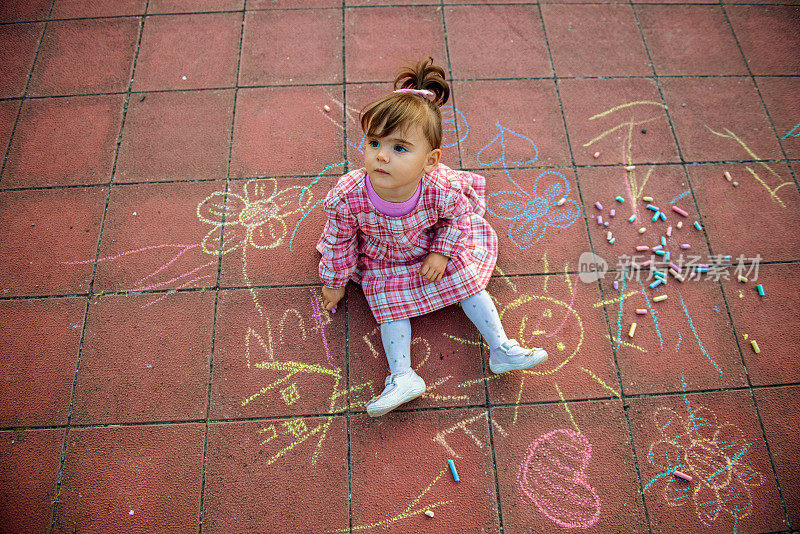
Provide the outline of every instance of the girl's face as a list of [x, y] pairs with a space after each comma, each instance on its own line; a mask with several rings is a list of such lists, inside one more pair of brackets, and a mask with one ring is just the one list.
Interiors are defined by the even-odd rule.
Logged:
[[365, 165], [372, 187], [386, 201], [404, 201], [411, 197], [416, 190], [424, 173], [430, 172], [438, 165], [441, 149], [431, 149], [419, 127], [413, 128], [399, 129], [382, 138], [368, 137], [364, 155]]

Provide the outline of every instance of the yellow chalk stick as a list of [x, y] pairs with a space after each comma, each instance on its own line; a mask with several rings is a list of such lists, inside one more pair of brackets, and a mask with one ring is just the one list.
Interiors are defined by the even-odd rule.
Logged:
[[756, 354], [760, 353], [760, 350], [756, 340], [752, 339], [751, 342], [753, 349]]
[[654, 303], [655, 302], [659, 302], [667, 299], [668, 295], [660, 295], [653, 298]]
[[636, 324], [635, 322], [631, 324], [628, 334], [629, 337], [633, 339], [634, 335], [636, 329], [637, 323]]

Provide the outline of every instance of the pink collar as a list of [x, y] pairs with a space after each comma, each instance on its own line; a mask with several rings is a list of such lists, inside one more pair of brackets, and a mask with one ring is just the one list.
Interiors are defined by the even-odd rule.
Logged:
[[374, 190], [372, 186], [368, 175], [366, 175], [366, 187], [369, 199], [378, 212], [386, 216], [397, 217], [407, 215], [414, 211], [420, 199], [422, 188], [422, 180], [412, 197], [403, 202], [392, 202], [382, 199]]

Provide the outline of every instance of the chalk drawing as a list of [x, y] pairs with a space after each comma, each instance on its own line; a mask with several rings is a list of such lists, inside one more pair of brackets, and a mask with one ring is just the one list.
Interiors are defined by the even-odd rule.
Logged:
[[596, 490], [587, 480], [586, 470], [592, 456], [592, 445], [586, 437], [579, 432], [567, 429], [559, 429], [538, 437], [528, 448], [525, 457], [518, 469], [518, 483], [522, 492], [535, 504], [539, 511], [558, 525], [568, 528], [588, 528], [596, 524], [601, 514], [601, 502]]
[[[443, 447], [449, 455], [457, 459], [462, 457], [448, 444], [446, 437], [457, 431], [461, 432], [470, 438], [479, 449], [488, 449], [488, 444], [479, 439], [470, 426], [474, 427], [476, 422], [483, 420], [488, 421], [488, 412], [482, 412], [477, 415], [463, 419], [447, 429], [438, 432], [432, 440]], [[502, 436], [507, 436], [508, 434], [497, 421], [493, 418], [492, 423], [493, 428], [499, 432]]]
[[793, 127], [789, 132], [782, 137], [781, 136], [781, 140], [783, 140], [789, 137], [800, 137], [800, 123], [799, 123]]
[[[666, 478], [663, 492], [664, 498], [670, 506], [682, 506], [692, 500], [696, 515], [704, 525], [709, 526], [719, 518], [721, 511], [730, 514], [735, 525], [742, 519], [750, 515], [753, 507], [751, 489], [762, 485], [765, 480], [764, 476], [747, 465], [745, 461], [752, 446], [738, 427], [729, 423], [719, 423], [716, 415], [711, 409], [698, 405], [692, 406], [686, 393], [686, 384], [682, 375], [684, 404], [687, 414], [685, 418], [670, 408], [660, 407], [652, 414], [652, 421], [662, 437], [651, 444], [648, 454], [648, 462], [663, 471], [654, 477], [642, 490], [642, 495], [653, 485]], [[670, 476], [676, 469], [693, 476], [693, 481], [689, 482]]]
[[334, 532], [344, 532], [368, 530], [387, 526], [423, 513], [428, 510], [432, 511], [437, 508], [454, 502], [453, 500], [437, 501], [427, 505], [417, 506], [422, 499], [443, 476], [448, 469], [446, 468], [440, 471], [433, 479], [431, 483], [418, 495], [412, 501], [405, 509], [396, 515], [388, 519], [382, 521], [361, 525], [354, 525], [352, 529], [348, 528], [335, 530]]
[[[533, 164], [538, 158], [538, 148], [529, 138], [503, 126], [498, 122], [496, 126], [500, 132], [480, 150], [476, 158], [481, 165], [490, 166], [501, 165], [508, 179], [518, 189], [513, 191], [501, 191], [487, 195], [487, 210], [493, 215], [501, 220], [512, 221], [508, 233], [509, 239], [519, 248], [523, 250], [537, 243], [545, 234], [547, 227], [563, 229], [572, 225], [579, 217], [581, 212], [578, 202], [567, 197], [571, 191], [570, 183], [564, 175], [556, 171], [544, 171], [538, 175], [530, 192], [521, 187], [511, 176], [508, 165], [524, 166]], [[507, 161], [507, 143], [512, 142], [529, 144], [533, 154], [525, 162]], [[498, 151], [497, 158], [490, 162], [482, 161], [483, 155]], [[558, 203], [561, 198], [566, 198], [565, 202], [560, 207]]]
[[[794, 181], [786, 181], [781, 183], [774, 187], [770, 187], [750, 166], [745, 166], [748, 171], [764, 189], [768, 192], [770, 197], [783, 208], [787, 207], [776, 192], [783, 187], [790, 185], [794, 185]], [[724, 129], [725, 133], [716, 132], [706, 125], [706, 128], [715, 135], [735, 141], [753, 160], [761, 160], [737, 135], [728, 129]], [[780, 178], [778, 174], [764, 161], [757, 161], [757, 163], [763, 167], [776, 178]]]

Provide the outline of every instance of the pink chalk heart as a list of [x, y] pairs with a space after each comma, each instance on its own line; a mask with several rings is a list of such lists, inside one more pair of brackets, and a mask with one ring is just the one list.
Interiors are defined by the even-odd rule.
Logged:
[[524, 494], [528, 496], [542, 513], [561, 526], [569, 528], [586, 528], [595, 524], [600, 517], [601, 503], [596, 491], [586, 480], [585, 470], [591, 457], [592, 447], [587, 438], [580, 433], [565, 429], [553, 431], [538, 438], [531, 444], [518, 472], [518, 481]]

